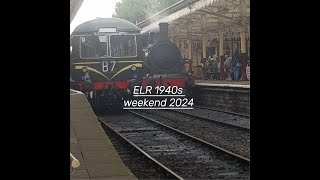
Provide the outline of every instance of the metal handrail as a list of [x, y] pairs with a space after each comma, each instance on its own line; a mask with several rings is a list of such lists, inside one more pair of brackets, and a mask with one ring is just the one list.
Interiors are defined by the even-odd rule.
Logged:
[[74, 170], [80, 166], [80, 164], [79, 160], [77, 160], [70, 152], [70, 165], [72, 169], [72, 171], [70, 175], [73, 175], [74, 174]]

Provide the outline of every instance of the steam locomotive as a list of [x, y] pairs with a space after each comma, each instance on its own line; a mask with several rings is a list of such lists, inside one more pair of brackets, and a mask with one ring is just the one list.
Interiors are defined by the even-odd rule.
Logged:
[[157, 86], [175, 86], [184, 88], [184, 94], [191, 96], [192, 90], [194, 86], [194, 81], [191, 76], [191, 74], [186, 71], [183, 59], [182, 59], [180, 50], [177, 45], [170, 41], [168, 37], [168, 23], [159, 23], [159, 28], [154, 29], [148, 33], [148, 46], [145, 50], [144, 62], [143, 64], [144, 72], [152, 74], [152, 78], [146, 77], [143, 78], [147, 79], [143, 85], [151, 84]]
[[70, 88], [84, 92], [93, 108], [96, 109], [103, 109], [109, 106], [122, 106], [122, 100], [131, 96], [133, 87], [139, 85], [143, 87], [148, 85], [155, 86], [163, 85], [164, 86], [176, 86], [184, 88], [185, 92], [190, 94], [194, 85], [194, 80], [186, 73], [179, 48], [173, 43], [168, 40], [168, 23], [159, 23], [159, 29], [142, 35], [139, 28], [132, 23], [122, 19], [116, 18], [99, 18], [81, 24], [75, 29], [71, 35], [70, 44]]

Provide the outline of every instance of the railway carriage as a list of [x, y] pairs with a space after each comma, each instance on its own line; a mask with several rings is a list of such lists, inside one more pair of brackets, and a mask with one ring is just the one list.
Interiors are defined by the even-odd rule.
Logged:
[[86, 94], [90, 102], [93, 107], [103, 107], [111, 105], [120, 104], [122, 99], [126, 96], [129, 81], [133, 79], [142, 79], [142, 72], [141, 70], [143, 61], [141, 47], [140, 29], [132, 23], [122, 19], [114, 18], [99, 18], [81, 24], [75, 29], [71, 35], [70, 59], [71, 75], [71, 88], [80, 90]]

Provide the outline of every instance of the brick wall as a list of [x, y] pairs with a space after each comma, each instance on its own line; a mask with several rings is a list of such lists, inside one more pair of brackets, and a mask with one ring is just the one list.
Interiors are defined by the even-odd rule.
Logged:
[[248, 88], [223, 87], [209, 87], [197, 86], [195, 90], [196, 90], [194, 96], [196, 100], [195, 103], [196, 105], [208, 107], [222, 110], [245, 114], [250, 114], [250, 89]]

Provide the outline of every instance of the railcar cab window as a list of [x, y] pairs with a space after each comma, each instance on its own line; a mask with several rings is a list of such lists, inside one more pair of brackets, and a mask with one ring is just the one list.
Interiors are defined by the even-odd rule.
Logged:
[[107, 56], [107, 52], [108, 46], [107, 48], [108, 41], [107, 43], [108, 39], [105, 35], [101, 35], [97, 36], [81, 36], [81, 41], [80, 52], [81, 58], [85, 59], [94, 58], [100, 58], [105, 57]]
[[137, 56], [137, 52], [136, 39], [135, 35], [111, 35], [110, 38], [110, 42], [111, 56], [114, 57], [130, 57]]

